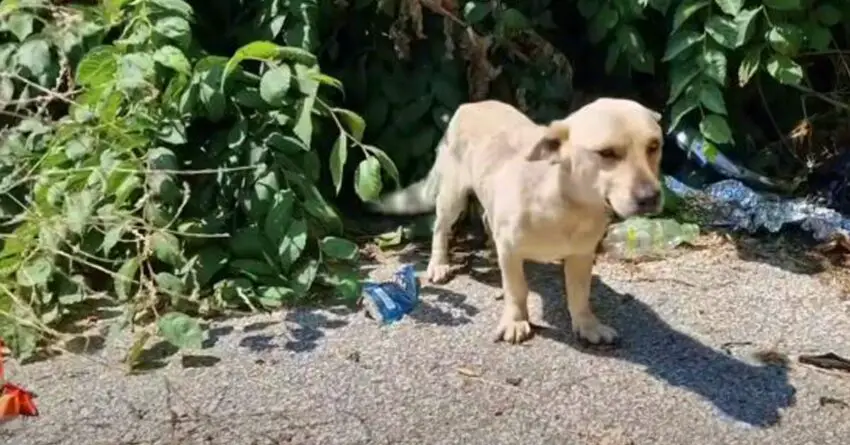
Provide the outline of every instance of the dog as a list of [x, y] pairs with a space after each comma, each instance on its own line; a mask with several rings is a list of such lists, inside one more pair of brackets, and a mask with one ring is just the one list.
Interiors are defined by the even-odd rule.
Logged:
[[635, 101], [602, 96], [563, 118], [544, 125], [535, 123], [518, 109], [504, 102], [488, 100], [463, 104], [454, 113], [438, 146], [434, 165], [425, 178], [404, 189], [386, 194], [368, 205], [373, 211], [386, 214], [413, 214], [436, 211], [426, 278], [433, 283], [446, 282], [450, 272], [449, 241], [452, 227], [466, 206], [470, 194], [474, 194], [483, 208], [483, 219], [496, 250], [504, 295], [503, 313], [493, 338], [516, 344], [531, 336], [527, 304], [528, 287], [523, 268], [524, 261], [563, 263], [567, 306], [574, 334], [581, 340], [595, 344], [616, 342], [618, 335], [615, 329], [599, 321], [590, 305], [590, 288], [597, 247], [614, 215], [624, 218], [660, 212], [663, 204], [659, 170], [663, 140], [660, 114]]

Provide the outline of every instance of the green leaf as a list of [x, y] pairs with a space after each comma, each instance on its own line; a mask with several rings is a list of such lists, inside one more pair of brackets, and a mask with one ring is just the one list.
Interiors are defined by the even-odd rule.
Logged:
[[21, 42], [33, 33], [33, 23], [36, 17], [27, 12], [17, 11], [10, 14], [6, 19], [6, 29], [14, 35]]
[[760, 65], [762, 49], [762, 45], [749, 49], [742, 59], [738, 69], [738, 84], [741, 88], [746, 85], [757, 71]]
[[191, 25], [186, 19], [174, 16], [169, 16], [157, 20], [154, 26], [154, 30], [161, 35], [176, 42], [181, 49], [187, 50], [191, 42]]
[[296, 63], [308, 66], [314, 66], [318, 63], [316, 57], [308, 51], [297, 47], [287, 47], [281, 46], [269, 41], [254, 41], [239, 48], [226, 64], [224, 70], [224, 77], [229, 76], [239, 63], [245, 60], [256, 60], [265, 62], [279, 60]]
[[673, 64], [670, 68], [670, 93], [668, 97], [668, 104], [675, 102], [679, 97], [697, 76], [700, 75], [700, 66], [695, 63], [684, 63], [680, 64]]
[[189, 4], [182, 0], [150, 0], [151, 3], [167, 11], [176, 13], [186, 20], [191, 20], [194, 16], [193, 8]]
[[762, 3], [766, 6], [771, 9], [782, 11], [798, 11], [803, 9], [802, 0], [762, 0]]
[[735, 18], [735, 25], [737, 29], [737, 35], [735, 41], [736, 48], [746, 44], [752, 36], [755, 28], [754, 24], [758, 23], [757, 18], [762, 10], [761, 6], [756, 8], [746, 9], [737, 14]]
[[201, 349], [204, 338], [204, 334], [199, 322], [195, 319], [185, 314], [178, 312], [169, 312], [160, 318], [157, 323], [159, 334], [167, 341], [178, 348], [185, 349]]
[[699, 124], [699, 128], [704, 137], [717, 144], [726, 144], [732, 142], [732, 137], [731, 130], [725, 118], [722, 116], [715, 114], [710, 114], [705, 116]]
[[38, 257], [33, 260], [20, 267], [17, 272], [17, 281], [19, 285], [26, 287], [46, 286], [54, 272], [52, 263], [46, 258]]
[[377, 159], [380, 164], [382, 169], [388, 173], [395, 183], [396, 186], [400, 186], [400, 175], [397, 167], [390, 157], [382, 150], [376, 147], [370, 146], [365, 146], [366, 150]]
[[356, 193], [363, 202], [373, 201], [379, 197], [382, 189], [381, 172], [381, 164], [379, 160], [373, 156], [367, 156], [366, 159], [362, 160], [355, 171], [355, 181], [354, 185]]
[[80, 192], [69, 196], [65, 200], [65, 206], [66, 224], [71, 232], [77, 234], [82, 234], [85, 229], [86, 225], [94, 210], [96, 199], [93, 190], [85, 189]]
[[726, 115], [727, 113], [723, 93], [717, 84], [710, 82], [703, 82], [698, 89], [700, 102], [710, 111], [722, 115]]
[[676, 102], [674, 102], [670, 108], [670, 117], [671, 115], [670, 128], [671, 131], [677, 129], [685, 116], [699, 107], [699, 100], [694, 92], [694, 88], [690, 86]]
[[688, 29], [675, 32], [669, 37], [666, 50], [664, 55], [662, 61], [667, 62], [672, 60], [684, 51], [704, 39], [704, 35]]
[[185, 260], [182, 254], [180, 243], [178, 238], [174, 235], [170, 233], [162, 231], [157, 231], [150, 237], [150, 244], [156, 258], [165, 263], [178, 268], [183, 266]]
[[298, 297], [305, 297], [312, 286], [317, 274], [320, 262], [314, 258], [307, 258], [306, 260], [301, 262], [292, 272], [291, 277], [291, 286]]
[[12, 101], [14, 97], [15, 90], [15, 86], [11, 78], [7, 77], [0, 77], [0, 103], [6, 104]]
[[618, 11], [608, 3], [603, 3], [598, 13], [589, 20], [588, 27], [588, 37], [591, 43], [597, 43], [603, 40], [610, 31], [618, 25], [620, 17]]
[[258, 258], [262, 256], [264, 248], [266, 242], [257, 226], [253, 226], [243, 227], [237, 230], [235, 234], [231, 237], [228, 244], [231, 252], [238, 258]]
[[725, 53], [719, 48], [718, 48], [713, 45], [707, 45], [702, 55], [701, 63], [704, 75], [712, 79], [723, 87], [726, 83], [727, 71], [727, 58]]
[[802, 82], [804, 74], [801, 66], [787, 56], [780, 54], [775, 54], [767, 59], [765, 67], [768, 73], [779, 82], [786, 85], [798, 85]]
[[801, 45], [804, 37], [801, 29], [797, 26], [789, 24], [779, 24], [771, 28], [767, 35], [767, 39], [771, 47], [777, 52], [787, 56], [792, 57], [798, 54]]
[[720, 15], [712, 15], [705, 24], [705, 32], [709, 35], [718, 43], [723, 46], [730, 49], [734, 49], [738, 47], [738, 27], [731, 17]]
[[827, 51], [832, 43], [832, 34], [829, 28], [819, 25], [813, 22], [809, 22], [805, 24], [804, 33], [808, 47], [815, 51]]
[[272, 244], [279, 245], [287, 235], [287, 231], [293, 218], [292, 213], [296, 197], [293, 191], [289, 190], [282, 190], [275, 194], [273, 204], [266, 215], [263, 226], [265, 236]]
[[353, 260], [357, 258], [358, 254], [358, 246], [354, 243], [346, 239], [333, 236], [329, 236], [321, 239], [320, 246], [323, 253], [333, 258], [345, 260]]
[[366, 126], [364, 119], [354, 112], [343, 108], [332, 108], [332, 112], [345, 124], [349, 133], [356, 141], [361, 142], [365, 132]]
[[295, 218], [289, 226], [284, 237], [279, 241], [278, 250], [279, 260], [284, 271], [288, 270], [300, 257], [306, 245], [308, 235], [306, 222], [304, 220]]
[[614, 42], [608, 45], [604, 67], [606, 74], [611, 74], [615, 68], [620, 58], [621, 52], [621, 47], [618, 42]]
[[165, 45], [155, 52], [153, 57], [155, 61], [180, 73], [189, 75], [191, 72], [191, 66], [189, 61], [180, 49], [171, 45]]
[[17, 66], [24, 68], [34, 77], [39, 77], [47, 74], [52, 62], [52, 58], [49, 44], [43, 39], [38, 38], [28, 40], [22, 43], [16, 53]]
[[393, 118], [393, 122], [396, 128], [403, 131], [408, 131], [424, 117], [431, 108], [433, 100], [431, 93], [418, 98], [407, 104], [398, 111]]
[[118, 271], [113, 283], [116, 294], [120, 301], [129, 301], [131, 294], [136, 285], [137, 276], [140, 266], [140, 262], [137, 257], [133, 257], [124, 262]]
[[702, 9], [707, 7], [711, 3], [710, 0], [684, 0], [677, 8], [673, 16], [672, 32], [678, 31], [681, 26], [691, 17]]
[[296, 297], [295, 291], [285, 286], [261, 286], [257, 288], [258, 299], [265, 307], [272, 308], [276, 308], [282, 306], [285, 302], [294, 300]]
[[842, 12], [832, 4], [824, 3], [816, 8], [813, 14], [816, 19], [825, 26], [831, 27], [839, 24], [842, 20]]
[[266, 72], [261, 78], [259, 88], [260, 95], [270, 106], [279, 107], [283, 105], [291, 85], [292, 77], [292, 69], [287, 65], [281, 65]]
[[740, 12], [743, 7], [745, 0], [715, 0], [715, 2], [720, 8], [723, 12], [729, 15], [735, 16]]
[[222, 249], [216, 246], [210, 246], [198, 252], [196, 261], [194, 267], [195, 278], [199, 286], [203, 287], [210, 283], [215, 275], [227, 265], [229, 258], [228, 254]]
[[338, 194], [341, 188], [344, 167], [347, 160], [347, 139], [344, 133], [340, 133], [333, 146], [330, 156], [330, 164], [329, 166], [332, 179], [336, 193]]
[[490, 14], [492, 10], [490, 3], [481, 1], [469, 1], [464, 5], [463, 14], [464, 20], [471, 25], [480, 22]]
[[509, 30], [523, 30], [529, 28], [530, 22], [528, 18], [519, 10], [512, 8], [508, 8], [501, 12], [499, 16], [499, 20], [502, 25]]
[[165, 272], [160, 272], [154, 275], [155, 284], [157, 285], [158, 289], [168, 295], [175, 296], [181, 296], [184, 291], [184, 284], [182, 280], [173, 274]]

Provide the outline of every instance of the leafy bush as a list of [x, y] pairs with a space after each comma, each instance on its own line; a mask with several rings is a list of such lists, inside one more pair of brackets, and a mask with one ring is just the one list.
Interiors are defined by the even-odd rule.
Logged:
[[[846, 46], [847, 2], [802, 0], [577, 0], [572, 2], [475, 0], [259, 0], [105, 0], [98, 2], [49, 2], [45, 0], [3, 0], [0, 8], [0, 120], [0, 217], [3, 221], [0, 257], [0, 334], [19, 356], [31, 356], [40, 337], [61, 337], [62, 325], [97, 300], [117, 301], [126, 308], [116, 327], [141, 325], [134, 354], [155, 331], [179, 347], [199, 348], [204, 334], [198, 317], [231, 310], [266, 310], [331, 293], [351, 300], [359, 294], [357, 246], [346, 236], [342, 215], [357, 216], [358, 203], [376, 198], [382, 191], [424, 175], [433, 159], [433, 149], [454, 109], [462, 102], [491, 97], [514, 103], [538, 121], [564, 116], [574, 102], [574, 68], [566, 55], [588, 46], [602, 56], [581, 62], [584, 70], [598, 66], [611, 76], [650, 80], [663, 87], [670, 127], [697, 126], [706, 138], [718, 144], [732, 143], [739, 126], [740, 91], [765, 90], [823, 96], [807, 85], [802, 53]], [[582, 35], [565, 23], [572, 16], [582, 17]]]

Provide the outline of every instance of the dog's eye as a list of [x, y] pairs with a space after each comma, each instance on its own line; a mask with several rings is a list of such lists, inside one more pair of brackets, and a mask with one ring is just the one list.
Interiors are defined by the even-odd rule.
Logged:
[[656, 143], [652, 143], [648, 145], [647, 150], [647, 154], [652, 155], [656, 154], [660, 149], [660, 144]]
[[619, 154], [614, 149], [610, 148], [605, 148], [607, 149], [602, 149], [597, 152], [601, 158], [608, 160], [614, 160], [619, 159]]

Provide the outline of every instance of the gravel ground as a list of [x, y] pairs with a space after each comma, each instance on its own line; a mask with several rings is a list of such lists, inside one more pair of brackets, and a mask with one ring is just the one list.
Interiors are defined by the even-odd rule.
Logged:
[[[794, 444], [850, 444], [850, 374], [799, 364], [798, 355], [832, 352], [850, 358], [850, 317], [847, 300], [816, 277], [757, 261], [743, 261], [733, 247], [684, 252], [666, 260], [630, 265], [602, 260], [597, 266], [593, 300], [601, 317], [617, 328], [624, 338], [618, 349], [587, 349], [573, 343], [563, 302], [561, 271], [554, 265], [529, 265], [527, 271], [532, 289], [532, 320], [542, 327], [528, 343], [516, 347], [488, 340], [501, 309], [493, 274], [480, 259], [444, 287], [424, 287], [421, 305], [403, 321], [385, 328], [344, 307], [295, 310], [216, 322], [205, 349], [192, 355], [176, 353], [161, 343], [147, 353], [149, 371], [128, 377], [116, 364], [126, 345], [115, 339], [93, 354], [64, 356], [24, 366], [9, 366], [14, 380], [37, 392], [41, 416], [33, 420], [17, 420], [0, 426], [0, 444], [483, 444]], [[389, 259], [369, 272], [376, 278], [388, 278], [398, 264]]]

